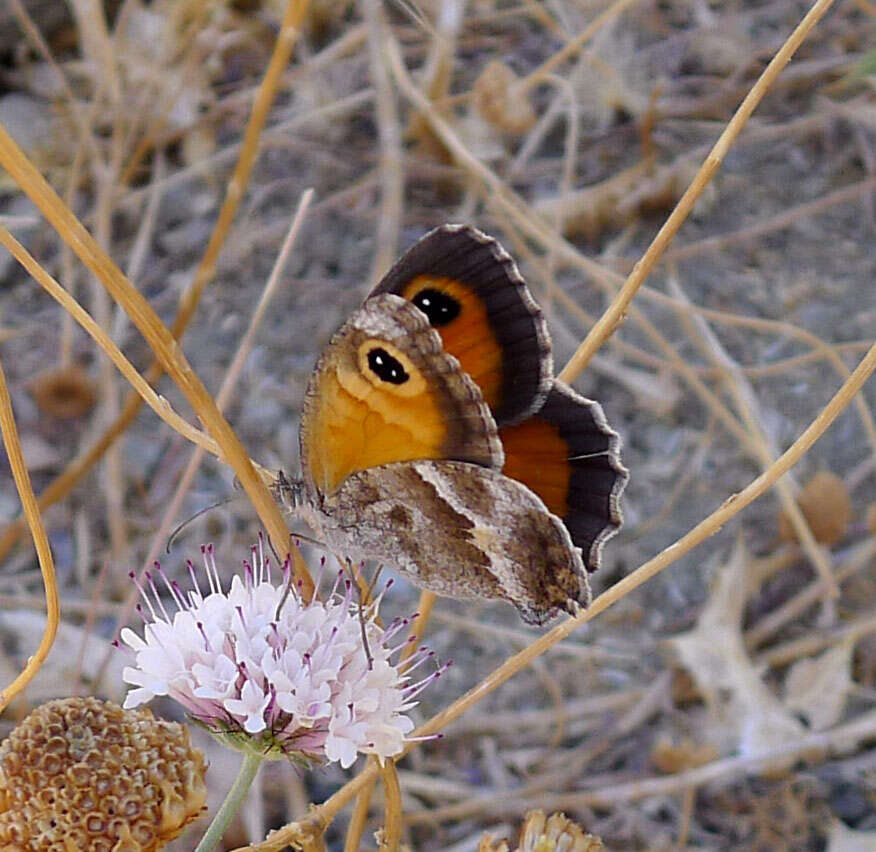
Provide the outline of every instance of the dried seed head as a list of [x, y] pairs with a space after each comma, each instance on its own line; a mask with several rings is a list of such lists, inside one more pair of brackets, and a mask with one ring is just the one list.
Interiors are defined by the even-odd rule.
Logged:
[[536, 117], [528, 95], [518, 87], [519, 79], [511, 68], [499, 61], [491, 61], [486, 67], [474, 84], [474, 103], [482, 118], [494, 127], [504, 132], [517, 135], [524, 133], [535, 123]]
[[[850, 523], [852, 512], [851, 499], [848, 490], [840, 477], [830, 471], [821, 471], [814, 476], [802, 489], [797, 499], [798, 504], [811, 529], [816, 540], [823, 544], [831, 545], [840, 541], [844, 536]], [[783, 511], [779, 518], [779, 534], [782, 539], [788, 541], [795, 539], [795, 534], [789, 520]]]
[[[521, 832], [519, 845], [514, 852], [604, 852], [605, 848], [599, 838], [584, 832], [580, 826], [557, 811], [548, 818], [541, 809], [527, 812]], [[477, 852], [508, 852], [509, 847], [505, 841], [495, 842], [487, 834], [481, 841]]]
[[41, 411], [55, 418], [66, 419], [79, 417], [89, 412], [94, 405], [97, 397], [94, 384], [84, 369], [76, 365], [70, 365], [65, 367], [55, 368], [45, 371], [31, 383], [30, 389]]
[[190, 746], [188, 731], [179, 724], [157, 720], [145, 709], [126, 711], [113, 704], [90, 697], [53, 700], [32, 711], [0, 747], [0, 852], [67, 852], [74, 849], [92, 852], [153, 852], [162, 848], [204, 809], [206, 794], [204, 757]]

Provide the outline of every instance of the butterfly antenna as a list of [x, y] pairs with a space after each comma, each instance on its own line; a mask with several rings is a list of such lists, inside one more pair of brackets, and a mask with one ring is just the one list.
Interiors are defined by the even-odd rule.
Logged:
[[354, 580], [358, 601], [358, 614], [364, 651], [366, 656], [369, 671], [373, 669], [373, 659], [367, 637], [365, 609], [366, 602], [370, 600], [370, 591], [373, 584], [363, 591], [362, 587], [359, 581], [360, 574], [353, 571], [352, 564], [348, 561], [348, 568]]
[[226, 505], [236, 499], [238, 495], [234, 494], [226, 497], [219, 501], [205, 507], [199, 510], [181, 523], [171, 532], [168, 538], [166, 546], [166, 553], [170, 554], [174, 541], [183, 530], [192, 522], [212, 510], [220, 507]]
[[382, 573], [383, 565], [379, 564], [367, 588], [366, 597], [366, 601], [370, 607], [374, 601], [374, 590]]

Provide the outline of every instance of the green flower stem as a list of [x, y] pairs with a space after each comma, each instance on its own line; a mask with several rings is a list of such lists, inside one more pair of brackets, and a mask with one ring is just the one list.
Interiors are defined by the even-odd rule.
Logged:
[[231, 820], [238, 810], [244, 799], [255, 777], [263, 759], [262, 755], [249, 750], [244, 753], [244, 758], [236, 779], [219, 810], [216, 814], [207, 831], [196, 848], [195, 852], [213, 852], [224, 834]]

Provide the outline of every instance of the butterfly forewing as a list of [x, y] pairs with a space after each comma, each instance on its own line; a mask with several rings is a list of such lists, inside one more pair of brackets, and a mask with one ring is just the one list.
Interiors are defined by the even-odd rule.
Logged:
[[301, 461], [306, 484], [321, 494], [332, 492], [352, 473], [392, 462], [420, 459], [452, 458], [492, 467], [501, 467], [503, 457], [494, 422], [476, 385], [442, 349], [440, 340], [421, 312], [399, 297], [387, 295], [369, 299], [332, 338], [320, 357], [307, 388], [300, 426]]

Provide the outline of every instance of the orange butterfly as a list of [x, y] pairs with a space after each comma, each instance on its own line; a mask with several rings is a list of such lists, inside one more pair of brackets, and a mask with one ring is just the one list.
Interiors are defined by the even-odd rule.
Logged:
[[417, 585], [445, 596], [501, 598], [514, 604], [527, 622], [540, 624], [562, 611], [575, 612], [591, 599], [586, 571], [598, 568], [602, 546], [621, 526], [619, 500], [628, 475], [619, 458], [619, 436], [609, 427], [600, 406], [554, 378], [550, 339], [541, 310], [533, 300], [512, 259], [493, 238], [465, 225], [445, 225], [429, 233], [404, 255], [324, 348], [308, 384], [300, 427], [302, 479], [291, 488], [298, 509], [333, 550], [354, 561], [372, 559], [401, 570]]

